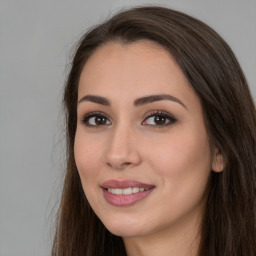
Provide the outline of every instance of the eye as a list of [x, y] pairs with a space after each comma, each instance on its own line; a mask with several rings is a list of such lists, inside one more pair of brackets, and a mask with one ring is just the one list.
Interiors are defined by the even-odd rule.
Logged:
[[142, 124], [145, 125], [151, 126], [162, 127], [167, 126], [175, 122], [177, 120], [168, 113], [161, 111], [154, 111], [154, 113], [150, 113], [143, 122]]
[[110, 125], [111, 123], [110, 121], [104, 114], [100, 113], [90, 113], [86, 115], [82, 118], [82, 123], [86, 125], [87, 126], [103, 126]]

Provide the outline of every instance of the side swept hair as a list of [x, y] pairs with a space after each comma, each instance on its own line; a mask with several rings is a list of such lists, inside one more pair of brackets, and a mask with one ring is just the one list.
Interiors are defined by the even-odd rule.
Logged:
[[115, 236], [108, 231], [92, 210], [84, 194], [74, 158], [73, 150], [77, 119], [76, 110], [77, 106], [78, 84], [81, 72], [88, 58], [101, 46], [112, 41], [119, 41], [126, 44], [146, 39], [154, 41], [166, 49], [174, 58], [200, 99], [202, 105], [206, 127], [211, 143], [217, 147], [224, 155], [226, 166], [222, 173], [211, 173], [208, 190], [208, 196], [201, 230], [203, 231], [198, 256], [256, 256], [256, 120], [255, 107], [242, 71], [232, 51], [225, 41], [210, 27], [198, 20], [180, 12], [157, 6], [136, 7], [117, 14], [105, 22], [95, 27], [84, 35], [80, 41], [73, 59], [72, 66], [66, 84], [64, 96], [64, 104], [66, 113], [67, 157], [67, 167], [62, 196], [57, 221], [56, 232], [52, 250], [52, 256], [85, 256], [106, 256], [126, 255], [122, 238]]

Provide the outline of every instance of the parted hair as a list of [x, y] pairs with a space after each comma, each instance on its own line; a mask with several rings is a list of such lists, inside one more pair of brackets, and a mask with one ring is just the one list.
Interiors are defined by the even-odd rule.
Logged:
[[101, 24], [97, 25], [86, 33], [79, 42], [73, 57], [71, 69], [66, 82], [63, 100], [66, 119], [67, 165], [59, 210], [56, 219], [56, 230], [52, 250], [52, 256], [121, 256], [126, 254], [122, 238], [111, 234], [95, 214], [89, 204], [84, 194], [74, 158], [74, 143], [77, 121], [78, 84], [81, 72], [88, 58], [101, 46], [112, 41], [116, 41], [127, 44], [141, 40], [151, 40], [165, 48], [174, 58], [200, 99], [203, 111], [205, 124], [211, 143], [217, 147], [223, 155], [225, 160], [225, 169], [219, 173], [211, 172], [207, 192], [207, 199], [201, 226], [201, 239], [198, 256], [256, 256], [256, 120], [255, 107], [245, 77], [233, 52], [224, 40], [211, 28], [202, 22], [183, 13], [162, 7], [152, 6], [143, 6], [122, 11]]

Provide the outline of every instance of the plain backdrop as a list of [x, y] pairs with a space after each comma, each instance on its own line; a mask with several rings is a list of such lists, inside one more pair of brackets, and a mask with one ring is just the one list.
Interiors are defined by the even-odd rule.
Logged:
[[214, 28], [229, 44], [235, 53], [247, 78], [255, 99], [256, 85], [256, 0], [172, 0], [160, 1], [88, 0], [0, 0], [0, 256], [42, 256], [50, 255], [51, 241], [53, 234], [54, 215], [56, 211], [65, 164], [64, 131], [61, 103], [63, 86], [69, 67], [70, 57], [74, 45], [81, 35], [91, 26], [102, 21], [121, 8], [144, 4], [159, 4], [185, 12], [202, 20]]

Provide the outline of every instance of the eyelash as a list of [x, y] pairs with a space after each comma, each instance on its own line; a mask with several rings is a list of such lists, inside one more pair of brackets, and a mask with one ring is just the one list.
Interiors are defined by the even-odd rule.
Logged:
[[[172, 115], [167, 112], [160, 110], [156, 110], [148, 113], [144, 119], [144, 122], [143, 120], [142, 124], [148, 119], [154, 117], [154, 118], [158, 117], [162, 117], [167, 120], [164, 120], [169, 122], [162, 124], [150, 125], [152, 124], [144, 124], [150, 127], [157, 128], [163, 128], [172, 124], [176, 122], [177, 121]], [[154, 121], [155, 123], [155, 120]]]
[[[173, 116], [166, 112], [161, 110], [156, 110], [148, 113], [145, 117], [142, 123], [144, 125], [154, 128], [163, 128], [172, 124], [176, 122], [177, 121]], [[105, 113], [101, 112], [90, 112], [82, 117], [81, 119], [81, 123], [88, 127], [93, 128], [98, 128], [101, 126], [106, 126], [111, 124], [111, 122], [107, 115]], [[154, 125], [150, 124], [145, 124], [146, 120], [153, 117], [155, 118], [157, 117], [161, 117], [165, 119], [165, 123], [163, 124], [158, 124]], [[106, 122], [110, 122], [110, 124], [93, 124], [93, 125], [88, 123], [90, 120], [90, 118], [95, 118], [97, 117], [104, 118]], [[95, 123], [95, 119], [94, 122]], [[167, 124], [166, 122], [167, 120]]]
[[[94, 128], [98, 128], [103, 125], [92, 125], [88, 123], [90, 119], [90, 118], [94, 118], [99, 117], [106, 119], [108, 122], [109, 120], [109, 119], [107, 115], [105, 113], [101, 112], [91, 112], [85, 115], [81, 118], [81, 123], [88, 127]], [[110, 124], [106, 124], [104, 125], [109, 125]]]

